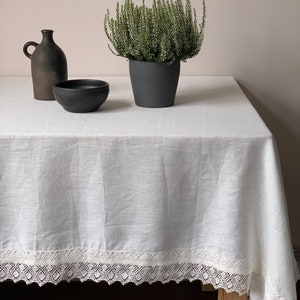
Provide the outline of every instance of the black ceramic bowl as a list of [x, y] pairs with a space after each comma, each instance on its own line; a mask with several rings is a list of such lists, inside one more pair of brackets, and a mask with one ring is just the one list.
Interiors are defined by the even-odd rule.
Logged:
[[53, 86], [53, 93], [55, 98], [60, 105], [67, 111], [75, 113], [83, 113], [95, 111], [105, 102], [108, 96], [109, 92], [109, 84], [104, 81], [92, 79], [77, 79], [64, 81], [58, 83]]

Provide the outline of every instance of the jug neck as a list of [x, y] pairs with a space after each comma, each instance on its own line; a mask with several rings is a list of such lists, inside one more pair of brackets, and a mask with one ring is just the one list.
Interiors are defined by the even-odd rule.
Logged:
[[53, 39], [53, 30], [47, 29], [43, 29], [42, 31], [41, 29], [42, 35], [42, 43], [47, 44], [51, 44], [55, 43]]

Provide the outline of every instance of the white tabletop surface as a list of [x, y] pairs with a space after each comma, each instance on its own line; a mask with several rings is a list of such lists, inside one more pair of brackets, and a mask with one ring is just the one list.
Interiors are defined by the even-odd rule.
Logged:
[[175, 106], [161, 109], [135, 107], [129, 77], [101, 77], [110, 83], [110, 97], [97, 112], [82, 114], [67, 113], [56, 101], [33, 100], [31, 78], [0, 77], [0, 280], [12, 279], [41, 284], [75, 279], [126, 283], [163, 282], [199, 279], [229, 292], [250, 293], [250, 300], [296, 300], [295, 281], [298, 275], [291, 244], [285, 198], [276, 146], [273, 136], [232, 77], [212, 76], [180, 77]]
[[0, 135], [19, 135], [72, 136], [94, 136], [98, 135], [117, 136], [129, 135], [138, 136], [152, 136], [231, 137], [247, 137], [270, 136], [269, 132], [232, 77], [214, 77], [180, 77], [175, 107], [159, 109], [150, 109], [138, 107], [134, 103], [132, 91], [130, 87], [130, 81], [128, 77], [120, 77], [100, 78], [109, 82], [111, 90], [108, 99], [97, 112], [81, 114], [68, 113], [55, 101], [34, 101], [30, 78], [0, 78]]

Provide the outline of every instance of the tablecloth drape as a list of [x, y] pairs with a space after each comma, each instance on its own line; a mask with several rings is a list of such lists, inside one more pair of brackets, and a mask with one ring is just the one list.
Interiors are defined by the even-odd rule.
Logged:
[[160, 109], [148, 109], [135, 106], [128, 77], [105, 78], [110, 84], [111, 92], [108, 100], [97, 112], [88, 114], [74, 114], [66, 112], [56, 101], [38, 101], [33, 99], [30, 78], [0, 78], [0, 280], [12, 279], [41, 284], [75, 279], [126, 283], [161, 282], [199, 279], [229, 292], [250, 293], [250, 300], [296, 299], [295, 284], [298, 274], [292, 250], [286, 204], [275, 140], [272, 135], [244, 95], [232, 77], [181, 77], [175, 107]]

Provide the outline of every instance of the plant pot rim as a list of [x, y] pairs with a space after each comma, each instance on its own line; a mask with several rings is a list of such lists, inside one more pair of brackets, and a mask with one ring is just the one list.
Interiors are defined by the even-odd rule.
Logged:
[[145, 61], [137, 60], [133, 59], [129, 59], [129, 61], [143, 63], [147, 63], [151, 64], [149, 63], [156, 64], [171, 65], [175, 63], [180, 63], [181, 61], [182, 60], [177, 60], [173, 62], [169, 63], [171, 62], [161, 62]]

